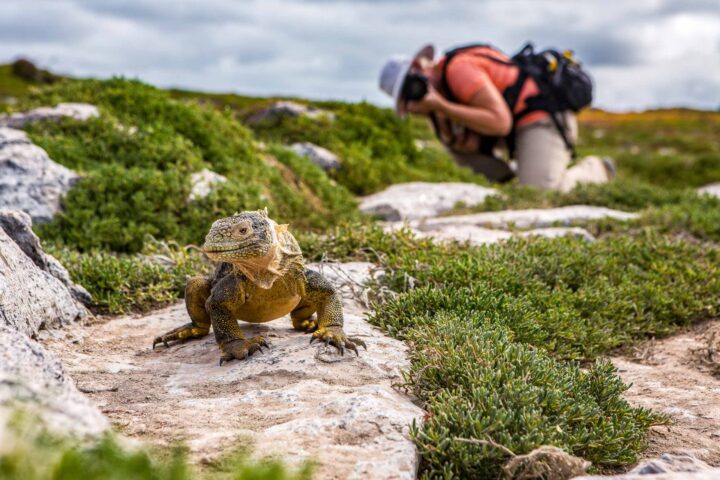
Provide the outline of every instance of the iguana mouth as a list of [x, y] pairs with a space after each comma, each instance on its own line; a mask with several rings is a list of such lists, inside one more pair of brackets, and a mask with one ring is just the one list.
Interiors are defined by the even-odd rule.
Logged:
[[203, 251], [210, 253], [217, 253], [237, 251], [242, 249], [242, 247], [234, 246], [212, 245], [210, 246], [204, 246]]

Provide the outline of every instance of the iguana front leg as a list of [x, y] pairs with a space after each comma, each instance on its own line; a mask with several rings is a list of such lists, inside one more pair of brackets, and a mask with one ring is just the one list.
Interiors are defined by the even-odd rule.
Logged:
[[178, 341], [183, 342], [189, 339], [200, 338], [208, 334], [211, 324], [211, 320], [205, 308], [205, 303], [211, 293], [210, 280], [206, 277], [193, 277], [188, 280], [186, 284], [185, 295], [186, 308], [192, 321], [155, 338], [153, 342], [153, 349], [155, 349], [156, 345], [161, 343], [169, 348], [169, 342], [174, 341]]
[[365, 342], [357, 337], [347, 337], [343, 329], [343, 322], [342, 299], [340, 293], [330, 282], [317, 272], [307, 269], [306, 274], [305, 296], [291, 316], [294, 325], [304, 325], [299, 314], [311, 315], [313, 311], [317, 311], [317, 328], [312, 335], [310, 343], [316, 340], [324, 341], [326, 345], [334, 345], [343, 355], [346, 347], [359, 355], [357, 348], [358, 344], [367, 349]]
[[269, 347], [262, 335], [247, 340], [232, 313], [232, 308], [242, 305], [245, 301], [245, 285], [243, 279], [235, 275], [227, 275], [214, 286], [205, 306], [210, 317], [216, 340], [221, 351], [220, 366], [223, 362], [235, 359], [244, 359], [258, 351], [262, 351], [261, 346]]

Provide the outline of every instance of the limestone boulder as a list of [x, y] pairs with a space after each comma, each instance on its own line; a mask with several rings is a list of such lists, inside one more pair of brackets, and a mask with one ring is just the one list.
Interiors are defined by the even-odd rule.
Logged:
[[300, 156], [307, 158], [325, 171], [338, 170], [341, 166], [341, 162], [338, 156], [332, 152], [324, 148], [309, 142], [305, 142], [303, 143], [296, 143], [291, 145], [290, 148], [293, 152]]
[[697, 472], [710, 470], [711, 468], [708, 464], [690, 455], [663, 454], [660, 457], [643, 462], [639, 465], [632, 469], [629, 473], [641, 474], [644, 475], [665, 473], [678, 472]]
[[99, 111], [96, 106], [83, 103], [60, 103], [54, 107], [41, 107], [25, 112], [21, 112], [0, 116], [0, 127], [21, 128], [25, 127], [29, 123], [40, 121], [56, 121], [65, 118], [71, 118], [76, 120], [83, 121], [99, 116]]
[[82, 304], [77, 301], [66, 284], [49, 271], [56, 267], [47, 266], [48, 258], [41, 255], [30, 245], [25, 242], [25, 248], [31, 256], [35, 255], [39, 262], [46, 262], [47, 269], [40, 268], [4, 229], [0, 229], [0, 323], [28, 336], [35, 337], [41, 329], [69, 324], [90, 314]]
[[6, 429], [9, 418], [18, 410], [38, 418], [53, 431], [64, 434], [70, 434], [80, 437], [99, 435], [108, 428], [108, 422], [95, 405], [87, 398], [79, 392], [56, 358], [36, 342], [20, 332], [0, 323], [0, 451], [3, 445], [11, 445], [12, 433]]
[[252, 126], [264, 123], [277, 121], [284, 117], [298, 117], [302, 116], [313, 119], [323, 119], [334, 120], [334, 113], [296, 102], [290, 101], [278, 101], [263, 109], [253, 114], [246, 119], [245, 123]]
[[0, 128], [0, 208], [5, 208], [23, 211], [30, 215], [35, 222], [43, 222], [50, 221], [54, 215], [60, 211], [61, 197], [70, 190], [79, 178], [74, 172], [50, 159], [45, 150], [33, 144], [22, 131], [9, 128]]
[[603, 219], [614, 219], [622, 221], [627, 221], [637, 218], [637, 214], [595, 206], [576, 205], [563, 207], [544, 209], [509, 210], [494, 212], [485, 212], [476, 214], [441, 217], [408, 223], [412, 227], [422, 225], [423, 230], [446, 228], [451, 228], [458, 225], [471, 225], [488, 228], [505, 228], [514, 227], [520, 229], [552, 227], [556, 225], [568, 225], [578, 221], [587, 221]]
[[706, 463], [690, 455], [663, 454], [659, 457], [642, 462], [637, 466], [625, 474], [604, 476], [600, 475], [575, 477], [576, 480], [715, 480], [720, 479], [720, 469], [712, 467]]
[[69, 273], [61, 263], [51, 255], [45, 253], [36, 234], [32, 230], [32, 221], [29, 215], [23, 212], [5, 209], [0, 209], [0, 227], [17, 245], [22, 251], [38, 268], [49, 273], [62, 282], [71, 293], [75, 299], [86, 305], [90, 305], [92, 298], [85, 288], [72, 282]]
[[574, 477], [574, 480], [720, 480], [720, 469], [714, 468], [708, 470], [696, 472], [678, 472], [654, 474], [648, 474], [628, 473], [619, 475], [601, 476], [603, 475], [584, 476]]
[[447, 211], [459, 204], [467, 206], [473, 206], [482, 203], [489, 196], [497, 195], [499, 193], [494, 189], [467, 183], [450, 182], [440, 183], [417, 182], [406, 183], [393, 185], [382, 191], [363, 198], [360, 205], [360, 210], [366, 213], [387, 221], [413, 220], [434, 217]]
[[191, 192], [188, 197], [188, 201], [192, 201], [207, 197], [219, 184], [227, 182], [227, 178], [224, 176], [208, 169], [203, 169], [202, 171], [193, 173], [191, 176]]
[[423, 226], [416, 228], [409, 228], [419, 237], [429, 237], [438, 241], [459, 242], [467, 242], [473, 245], [482, 245], [491, 244], [517, 237], [534, 237], [557, 238], [569, 236], [590, 241], [596, 240], [587, 230], [577, 227], [563, 227], [541, 228], [515, 232], [511, 231], [487, 228], [471, 225], [459, 225], [445, 226], [438, 228], [427, 228]]

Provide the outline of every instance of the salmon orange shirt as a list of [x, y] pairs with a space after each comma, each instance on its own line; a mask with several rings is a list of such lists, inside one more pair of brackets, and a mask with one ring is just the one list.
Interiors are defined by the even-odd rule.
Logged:
[[[469, 104], [473, 96], [483, 87], [490, 83], [502, 93], [516, 82], [519, 72], [518, 67], [499, 63], [483, 56], [488, 55], [506, 62], [511, 61], [507, 56], [491, 48], [485, 47], [475, 47], [459, 53], [453, 58], [446, 72], [447, 83], [453, 94], [461, 104]], [[532, 79], [528, 79], [522, 88], [514, 112], [515, 115], [525, 109], [527, 98], [535, 96], [539, 93], [538, 86]], [[545, 112], [537, 111], [528, 114], [518, 121], [515, 126], [523, 126], [545, 118], [549, 115]], [[434, 66], [433, 77], [440, 79], [445, 63], [444, 56]]]

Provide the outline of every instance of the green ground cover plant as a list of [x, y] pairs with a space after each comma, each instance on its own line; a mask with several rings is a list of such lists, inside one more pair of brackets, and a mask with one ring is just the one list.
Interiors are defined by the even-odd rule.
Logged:
[[10, 98], [11, 102], [22, 96], [27, 94], [32, 87], [53, 82], [59, 78], [55, 75], [37, 67], [25, 59], [18, 59], [10, 64], [0, 64], [0, 112], [2, 112], [4, 103], [6, 98]]
[[187, 277], [209, 273], [214, 267], [201, 252], [192, 247], [182, 247], [174, 242], [160, 242], [147, 237], [142, 254], [126, 254], [97, 250], [81, 252], [65, 247], [49, 244], [45, 245], [45, 250], [54, 256], [65, 266], [74, 282], [84, 286], [93, 297], [92, 309], [97, 313], [110, 314], [122, 314], [132, 312], [143, 312], [164, 306], [183, 296]]
[[13, 434], [9, 445], [4, 445], [0, 453], [0, 478], [7, 480], [162, 480], [308, 480], [312, 477], [312, 465], [307, 464], [298, 469], [290, 470], [278, 461], [253, 461], [248, 458], [247, 452], [234, 452], [200, 468], [190, 465], [186, 452], [182, 447], [141, 449], [127, 446], [110, 433], [98, 439], [81, 441], [59, 436], [43, 428], [36, 422], [30, 421], [26, 415], [15, 415], [8, 428], [8, 432]]
[[581, 239], [522, 239], [491, 246], [436, 245], [427, 240], [413, 238], [409, 232], [384, 233], [378, 228], [356, 228], [338, 229], [330, 240], [308, 234], [301, 240], [309, 256], [330, 255], [375, 261], [385, 267], [385, 279], [374, 287], [379, 300], [369, 320], [410, 345], [411, 367], [406, 376], [407, 388], [420, 398], [428, 413], [425, 425], [413, 427], [412, 433], [423, 456], [422, 475], [428, 478], [494, 478], [509, 457], [504, 450], [492, 445], [496, 442], [518, 455], [549, 443], [590, 461], [601, 471], [634, 463], [645, 447], [645, 434], [650, 425], [668, 421], [657, 414], [630, 406], [621, 397], [626, 388], [611, 365], [600, 357], [614, 349], [645, 338], [666, 335], [688, 324], [717, 316], [720, 309], [720, 249], [715, 245], [682, 241], [649, 230], [634, 236], [607, 237], [592, 243]]
[[[83, 250], [98, 248], [122, 252], [138, 252], [146, 235], [188, 243], [200, 243], [213, 220], [242, 210], [268, 207], [275, 218], [305, 229], [321, 228], [335, 221], [357, 217], [354, 199], [346, 189], [331, 180], [309, 161], [273, 146], [263, 149], [254, 141], [252, 133], [235, 120], [230, 112], [172, 99], [167, 93], [136, 81], [114, 79], [106, 81], [88, 80], [67, 80], [30, 94], [18, 108], [55, 104], [62, 101], [88, 102], [99, 106], [102, 116], [86, 121], [39, 122], [28, 127], [30, 137], [47, 151], [54, 160], [85, 175], [64, 199], [64, 210], [52, 223], [36, 228], [41, 236]], [[206, 198], [189, 201], [190, 174], [208, 168], [225, 176], [229, 179]]]
[[[421, 148], [416, 144], [417, 132], [427, 132], [416, 120], [407, 119], [401, 120], [391, 110], [364, 103], [353, 104], [340, 102], [310, 102], [300, 99], [291, 99], [297, 102], [307, 104], [333, 114], [318, 118], [282, 116], [250, 125], [257, 137], [266, 141], [290, 144], [297, 142], [310, 142], [329, 149], [341, 158], [342, 168], [328, 175], [356, 195], [364, 195], [375, 192], [391, 184], [410, 181], [466, 181], [486, 184], [482, 178], [474, 175], [468, 170], [456, 166], [445, 152], [434, 143], [428, 148]], [[234, 109], [241, 120], [245, 121], [255, 113], [269, 106], [274, 99], [259, 99], [229, 95], [212, 95], [193, 94], [197, 98]], [[175, 93], [185, 98], [193, 96], [189, 92]]]

